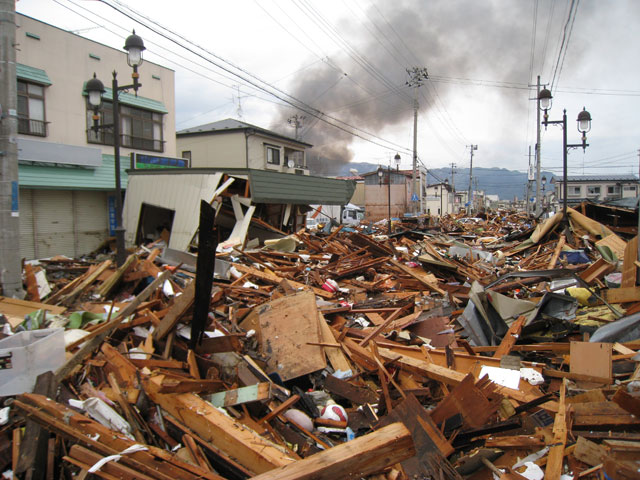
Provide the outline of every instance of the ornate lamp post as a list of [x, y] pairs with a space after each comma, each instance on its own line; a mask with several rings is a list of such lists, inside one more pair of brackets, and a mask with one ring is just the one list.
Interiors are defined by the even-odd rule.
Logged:
[[122, 265], [126, 258], [124, 234], [125, 230], [122, 223], [122, 201], [120, 159], [120, 143], [119, 92], [133, 89], [136, 94], [140, 86], [137, 68], [143, 63], [142, 53], [145, 49], [142, 38], [133, 32], [126, 40], [124, 48], [127, 52], [127, 64], [133, 68], [132, 77], [133, 83], [129, 85], [118, 86], [117, 71], [113, 70], [112, 87], [112, 109], [113, 125], [99, 125], [99, 116], [98, 112], [102, 104], [102, 97], [105, 90], [103, 83], [94, 74], [93, 78], [86, 82], [85, 88], [88, 98], [88, 102], [94, 111], [92, 129], [96, 131], [102, 129], [111, 128], [113, 132], [115, 175], [116, 207], [116, 261], [118, 266]]
[[567, 217], [567, 160], [569, 148], [582, 148], [585, 152], [588, 145], [586, 142], [586, 134], [591, 128], [591, 114], [585, 109], [578, 114], [577, 121], [577, 127], [581, 135], [582, 144], [567, 144], [567, 123], [566, 108], [563, 112], [562, 120], [558, 120], [554, 121], [548, 120], [548, 111], [551, 107], [553, 97], [550, 91], [545, 88], [539, 92], [540, 109], [544, 111], [544, 118], [543, 123], [546, 128], [549, 124], [556, 125], [561, 125], [563, 130], [563, 216], [562, 220], [564, 227], [565, 233], [569, 234], [568, 229], [569, 225]]

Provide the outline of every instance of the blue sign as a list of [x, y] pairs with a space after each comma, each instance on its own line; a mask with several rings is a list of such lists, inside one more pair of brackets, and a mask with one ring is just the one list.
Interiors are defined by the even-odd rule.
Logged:
[[419, 201], [419, 199], [417, 195], [417, 194], [414, 193], [411, 198], [412, 203], [413, 202], [415, 202]]
[[11, 217], [19, 217], [19, 186], [18, 181], [11, 181]]
[[109, 234], [111, 236], [115, 236], [115, 232], [117, 225], [116, 217], [116, 213], [115, 196], [110, 195], [108, 198], [108, 212]]
[[156, 156], [135, 153], [134, 169], [147, 169], [170, 168], [189, 168], [189, 160], [184, 158], [179, 158]]

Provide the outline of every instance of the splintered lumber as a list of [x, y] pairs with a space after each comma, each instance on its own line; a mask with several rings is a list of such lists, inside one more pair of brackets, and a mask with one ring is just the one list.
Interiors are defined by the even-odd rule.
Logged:
[[[263, 272], [255, 268], [236, 263], [234, 266], [240, 272], [249, 274], [263, 281], [277, 285], [281, 283], [284, 279], [272, 273]], [[290, 285], [297, 290], [299, 289], [312, 290], [314, 294], [327, 299], [333, 298], [334, 294], [319, 288], [314, 287], [310, 287], [302, 283], [296, 282], [291, 280], [287, 280]]]
[[86, 276], [82, 282], [72, 291], [68, 294], [62, 297], [60, 303], [68, 306], [94, 282], [105, 270], [111, 266], [111, 260], [106, 260], [99, 265], [92, 273], [86, 272]]
[[[326, 356], [334, 371], [339, 372], [348, 372], [352, 371], [352, 366], [340, 348], [325, 347], [324, 350]], [[335, 342], [334, 336], [329, 326], [321, 313], [318, 311], [318, 321], [320, 329], [320, 334], [322, 341], [327, 344], [331, 344]]]
[[386, 361], [392, 361], [398, 365], [403, 369], [444, 383], [450, 385], [456, 385], [464, 380], [466, 374], [423, 360], [421, 360], [386, 349], [380, 348], [379, 351], [380, 356]]
[[439, 285], [433, 283], [427, 273], [421, 268], [411, 268], [406, 266], [400, 262], [392, 259], [388, 261], [394, 266], [418, 281], [429, 289], [442, 295], [446, 297], [448, 293], [437, 286]]
[[216, 407], [224, 407], [259, 401], [263, 401], [272, 398], [271, 383], [265, 382], [253, 385], [216, 393], [209, 396], [209, 402]]
[[440, 424], [457, 414], [461, 415], [465, 425], [474, 428], [479, 428], [487, 424], [489, 420], [497, 411], [503, 396], [495, 392], [495, 384], [486, 377], [476, 382], [472, 374], [467, 374], [461, 383], [454, 387], [444, 399], [439, 402], [435, 409], [431, 411], [431, 417], [436, 424]]
[[526, 316], [520, 316], [516, 321], [512, 323], [493, 356], [496, 358], [500, 358], [504, 356], [504, 355], [508, 355], [515, 344], [524, 325], [526, 321]]
[[361, 405], [367, 403], [376, 403], [378, 396], [375, 392], [368, 388], [356, 386], [349, 382], [340, 379], [332, 375], [328, 375], [325, 380], [324, 387], [329, 392], [346, 399], [357, 405]]
[[252, 480], [300, 480], [304, 479], [325, 480], [334, 480], [338, 478], [359, 478], [379, 471], [414, 455], [415, 451], [411, 435], [405, 426], [398, 422], [371, 433], [313, 455], [280, 468], [275, 469], [252, 478]]
[[627, 287], [615, 288], [609, 289], [604, 291], [604, 299], [609, 303], [621, 303], [636, 302], [640, 300], [640, 286], [631, 286]]
[[402, 422], [411, 433], [416, 453], [415, 455], [403, 461], [402, 466], [408, 478], [438, 478], [438, 470], [442, 468], [451, 468], [446, 459], [454, 450], [450, 444], [431, 419], [427, 411], [413, 395], [408, 395], [406, 399], [398, 405], [384, 417], [380, 419], [379, 426], [383, 426], [396, 422]]
[[142, 291], [136, 298], [125, 307], [117, 313], [116, 317], [100, 327], [92, 333], [97, 332], [101, 332], [87, 342], [61, 367], [55, 373], [57, 382], [63, 380], [96, 349], [100, 346], [103, 342], [119, 325], [123, 320], [137, 309], [139, 305], [149, 297], [170, 276], [170, 272], [165, 271]]
[[106, 280], [103, 283], [99, 288], [97, 292], [99, 296], [103, 297], [107, 297], [118, 284], [122, 279], [122, 278], [127, 271], [137, 259], [137, 256], [134, 254], [129, 255], [124, 263]]
[[549, 451], [547, 465], [545, 473], [545, 478], [549, 480], [559, 480], [562, 473], [565, 446], [567, 438], [567, 424], [565, 400], [566, 398], [566, 386], [567, 380], [564, 380], [560, 390], [559, 408], [555, 417], [553, 429], [553, 444]]
[[233, 458], [245, 468], [255, 474], [262, 473], [289, 464], [294, 460], [272, 443], [221, 412], [210, 404], [194, 394], [189, 393], [179, 394], [162, 394], [158, 393], [160, 379], [153, 377], [143, 380], [144, 389], [151, 400], [189, 427], [203, 439], [214, 444], [221, 451], [226, 455]]
[[573, 454], [576, 458], [587, 465], [594, 466], [601, 464], [608, 455], [607, 449], [604, 447], [581, 436], [578, 436]]
[[[121, 434], [110, 429], [93, 420], [43, 396], [34, 394], [23, 394], [16, 399], [13, 405], [30, 419], [38, 423], [49, 431], [73, 441], [103, 456], [115, 455], [133, 446], [135, 442]], [[158, 480], [194, 480], [198, 478], [206, 478], [210, 480], [220, 480], [218, 476], [182, 461], [176, 455], [154, 447], [149, 446], [149, 451], [140, 451], [122, 456], [119, 461], [135, 470]]]
[[184, 290], [181, 295], [175, 298], [174, 303], [170, 308], [161, 321], [160, 325], [153, 332], [153, 338], [157, 341], [163, 339], [175, 326], [181, 318], [191, 306], [194, 302], [196, 285], [193, 280]]
[[547, 269], [551, 269], [555, 268], [556, 263], [564, 245], [565, 245], [566, 239], [565, 235], [561, 235], [559, 240], [554, 250], [554, 252], [551, 259], [548, 264]]
[[612, 401], [628, 412], [634, 415], [638, 418], [640, 418], [640, 397], [635, 397], [626, 392], [623, 388], [619, 388], [616, 392], [612, 398]]
[[255, 329], [260, 343], [261, 352], [266, 356], [267, 374], [276, 373], [284, 381], [299, 377], [326, 368], [326, 362], [323, 347], [308, 343], [320, 343], [320, 328], [315, 296], [310, 291], [304, 291], [267, 302], [257, 307], [243, 322], [241, 326], [246, 330]]
[[624, 250], [624, 259], [623, 263], [621, 287], [632, 287], [636, 285], [637, 281], [637, 268], [635, 264], [638, 259], [638, 235], [628, 242]]

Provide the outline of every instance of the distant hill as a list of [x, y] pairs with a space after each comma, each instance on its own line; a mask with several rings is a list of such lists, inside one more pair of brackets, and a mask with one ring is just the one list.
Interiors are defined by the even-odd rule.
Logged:
[[[483, 190], [490, 195], [498, 195], [501, 200], [513, 200], [515, 196], [520, 199], [524, 198], [527, 179], [527, 173], [503, 168], [488, 168], [479, 167], [473, 168], [474, 188], [477, 179], [478, 190]], [[341, 167], [334, 175], [341, 176], [351, 176], [350, 170], [354, 169], [361, 173], [375, 171], [379, 165], [365, 162], [352, 162]], [[456, 190], [468, 190], [469, 182], [469, 168], [457, 168], [453, 181]], [[446, 168], [437, 168], [428, 171], [428, 184], [437, 183], [446, 179], [451, 183], [451, 170]], [[540, 176], [547, 176], [547, 191], [550, 187], [550, 182], [554, 176], [551, 172], [542, 172]]]

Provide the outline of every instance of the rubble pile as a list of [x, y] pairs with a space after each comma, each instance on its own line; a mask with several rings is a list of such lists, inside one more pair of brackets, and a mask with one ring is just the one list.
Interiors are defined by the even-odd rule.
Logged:
[[638, 238], [626, 239], [571, 208], [565, 220], [561, 213], [536, 225], [527, 215], [502, 212], [477, 218], [443, 217], [436, 226], [403, 221], [387, 226], [334, 230], [330, 233], [303, 231], [253, 249], [226, 245], [217, 252], [213, 287], [208, 289], [195, 256], [149, 244], [132, 253], [119, 269], [109, 255], [85, 260], [58, 258], [25, 264], [26, 300], [0, 298], [4, 327], [0, 347], [0, 393], [4, 398], [0, 431], [0, 470], [6, 478], [85, 478], [91, 475], [109, 479], [331, 479], [346, 478], [395, 479], [638, 478], [640, 466], [640, 293], [638, 282]]

